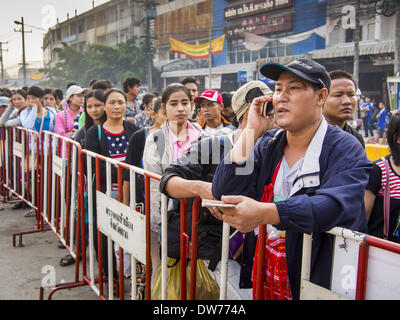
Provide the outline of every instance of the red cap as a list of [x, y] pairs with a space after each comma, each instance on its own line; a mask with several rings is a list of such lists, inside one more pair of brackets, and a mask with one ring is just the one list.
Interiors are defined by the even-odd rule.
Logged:
[[218, 91], [214, 90], [206, 90], [199, 96], [194, 99], [195, 104], [199, 104], [201, 99], [203, 98], [208, 100], [211, 101], [218, 102], [219, 104], [223, 104], [223, 99], [221, 95]]

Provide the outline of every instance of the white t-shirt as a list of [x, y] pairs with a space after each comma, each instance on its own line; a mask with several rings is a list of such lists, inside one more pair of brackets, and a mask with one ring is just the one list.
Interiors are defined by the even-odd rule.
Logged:
[[203, 129], [209, 136], [214, 136], [223, 128], [223, 124], [221, 123], [219, 127], [215, 128], [212, 128], [206, 125]]
[[[304, 158], [302, 158], [295, 163], [290, 169], [285, 157], [283, 157], [281, 165], [277, 174], [273, 192], [274, 196], [273, 198], [273, 202], [277, 202], [286, 200], [290, 195], [294, 182], [301, 170], [303, 164]], [[277, 230], [276, 228], [271, 225], [267, 225], [268, 239], [273, 240], [279, 238], [284, 231]]]

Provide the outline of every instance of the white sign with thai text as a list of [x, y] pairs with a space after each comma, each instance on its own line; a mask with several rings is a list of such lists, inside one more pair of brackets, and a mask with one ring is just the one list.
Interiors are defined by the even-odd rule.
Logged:
[[103, 193], [97, 191], [97, 222], [99, 230], [104, 234], [110, 238], [127, 252], [134, 256], [138, 260], [144, 264], [146, 263], [146, 239], [145, 216], [134, 210], [122, 203], [112, 198], [107, 196]]

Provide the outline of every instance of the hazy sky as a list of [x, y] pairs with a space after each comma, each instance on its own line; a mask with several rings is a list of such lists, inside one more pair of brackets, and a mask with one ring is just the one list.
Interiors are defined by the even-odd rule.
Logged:
[[[92, 0], [1, 0], [2, 8], [0, 12], [0, 42], [9, 42], [2, 47], [9, 50], [3, 53], [4, 66], [6, 70], [22, 62], [22, 37], [20, 32], [14, 32], [14, 29], [20, 29], [20, 26], [14, 24], [14, 20], [20, 20], [24, 17], [24, 24], [46, 29], [54, 23], [56, 18], [59, 18], [60, 22], [65, 21], [68, 13], [73, 17], [77, 8], [79, 14], [80, 14], [92, 8]], [[27, 62], [32, 61], [42, 61], [42, 41], [44, 33], [46, 32], [26, 26], [26, 31], [32, 30], [32, 33], [25, 34], [26, 56]], [[95, 5], [102, 4], [110, 0], [95, 0]]]

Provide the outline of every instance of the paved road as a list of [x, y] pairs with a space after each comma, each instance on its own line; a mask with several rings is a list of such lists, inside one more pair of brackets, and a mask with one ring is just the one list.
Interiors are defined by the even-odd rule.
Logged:
[[[39, 289], [43, 280], [45, 284], [50, 278], [50, 272], [54, 270], [55, 280], [57, 284], [64, 282], [73, 282], [74, 276], [75, 266], [71, 265], [66, 267], [59, 266], [59, 260], [67, 254], [67, 250], [58, 248], [58, 239], [52, 231], [26, 235], [23, 236], [23, 247], [13, 247], [12, 242], [12, 234], [23, 231], [34, 229], [35, 218], [29, 217], [24, 217], [28, 210], [24, 209], [16, 210], [12, 208], [13, 204], [6, 204], [0, 203], [0, 264], [1, 268], [0, 287], [0, 300], [39, 300]], [[98, 300], [97, 296], [89, 287], [85, 287], [59, 291], [53, 297], [54, 300]], [[45, 299], [50, 291], [46, 288], [45, 293]]]

